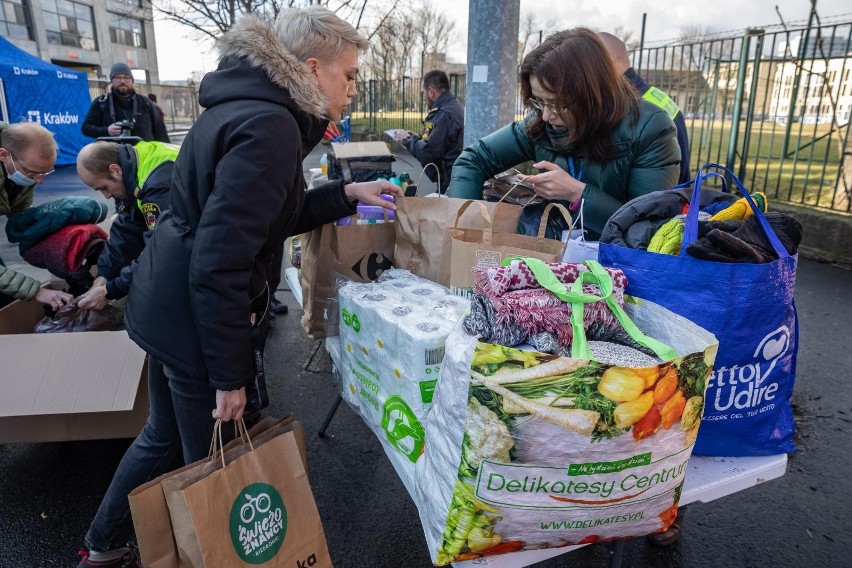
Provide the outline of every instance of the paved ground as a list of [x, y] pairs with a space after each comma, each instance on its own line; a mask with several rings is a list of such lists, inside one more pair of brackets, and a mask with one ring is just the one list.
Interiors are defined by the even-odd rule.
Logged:
[[[624, 567], [852, 567], [852, 519], [848, 505], [852, 487], [852, 446], [852, 391], [847, 384], [852, 361], [849, 346], [849, 323], [852, 319], [852, 271], [803, 260], [799, 268], [796, 296], [800, 317], [801, 333], [797, 385], [794, 399], [799, 429], [797, 439], [799, 452], [790, 458], [787, 476], [718, 501], [691, 506], [682, 543], [670, 549], [654, 549], [642, 538], [627, 543]], [[309, 473], [335, 565], [339, 568], [429, 567], [430, 563], [417, 512], [371, 432], [349, 408], [342, 406], [331, 424], [327, 440], [316, 435], [335, 392], [328, 359], [318, 342], [309, 340], [298, 325], [299, 311], [284, 283], [277, 296], [291, 306], [291, 314], [275, 319], [268, 346], [267, 371], [271, 386], [271, 415], [279, 415], [294, 409], [306, 426]], [[117, 441], [0, 445], [0, 567], [75, 566], [74, 555], [128, 441]], [[606, 566], [608, 553], [606, 545], [594, 545], [541, 564], [537, 568]], [[73, 184], [73, 174], [67, 174], [65, 186], [59, 173], [39, 193], [39, 200], [70, 193], [97, 194]], [[0, 240], [0, 252], [8, 262], [14, 251]], [[310, 157], [318, 162], [320, 151]]]

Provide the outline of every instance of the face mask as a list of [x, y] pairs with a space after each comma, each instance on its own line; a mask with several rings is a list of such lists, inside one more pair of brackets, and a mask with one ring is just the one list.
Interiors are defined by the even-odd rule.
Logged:
[[8, 179], [14, 183], [21, 186], [31, 186], [37, 184], [36, 180], [30, 178], [19, 171], [16, 171], [12, 174], [8, 174]]

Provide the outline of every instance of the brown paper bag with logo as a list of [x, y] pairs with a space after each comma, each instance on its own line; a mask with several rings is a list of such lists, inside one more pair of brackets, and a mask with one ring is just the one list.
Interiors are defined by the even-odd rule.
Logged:
[[[394, 225], [396, 232], [396, 243], [394, 249], [395, 267], [408, 270], [417, 275], [445, 285], [449, 284], [450, 266], [449, 262], [451, 245], [450, 231], [466, 200], [446, 197], [406, 197], [395, 200], [398, 207]], [[522, 210], [520, 206], [504, 203], [480, 202], [487, 210], [494, 230], [501, 233], [515, 233]], [[470, 210], [461, 220], [463, 226], [484, 229], [481, 216]]]
[[337, 291], [346, 281], [368, 282], [375, 281], [383, 271], [393, 267], [395, 232], [393, 222], [370, 224], [357, 224], [358, 215], [352, 217], [352, 225], [327, 224], [302, 236], [302, 260], [300, 278], [302, 287], [304, 312], [301, 321], [303, 329], [314, 339], [338, 335], [338, 314]]
[[[182, 568], [173, 534], [171, 522], [162, 484], [165, 479], [182, 475], [206, 463], [209, 459], [206, 458], [160, 476], [134, 489], [129, 495], [129, 500], [135, 532], [143, 565], [147, 568]], [[301, 432], [301, 424], [293, 421], [295, 416], [291, 413], [280, 419], [265, 417], [249, 430], [249, 435], [255, 444], [262, 443], [265, 436], [270, 436], [283, 429], [294, 430], [294, 425], [298, 425], [295, 429]], [[227, 453], [237, 446], [240, 440], [235, 440], [224, 446]], [[297, 443], [301, 440], [300, 450], [304, 457], [304, 442], [303, 433], [300, 437], [297, 433]]]
[[251, 448], [243, 447], [236, 457], [225, 453], [223, 466], [216, 458], [202, 469], [203, 477], [183, 484], [179, 478], [174, 477], [162, 482], [182, 565], [191, 568], [213, 568], [251, 564], [263, 564], [268, 568], [301, 565], [323, 568], [332, 566], [321, 522], [306, 474], [295, 432], [289, 431], [268, 437], [266, 441]]
[[[520, 235], [514, 232], [501, 232], [495, 226], [483, 202], [470, 200], [463, 204], [459, 210], [450, 234], [451, 248], [450, 275], [448, 285], [455, 294], [466, 295], [472, 292], [473, 280], [472, 269], [499, 266], [503, 259], [513, 256], [531, 257], [547, 262], [557, 262], [561, 260], [567, 243], [561, 241], [544, 237], [551, 208], [558, 208], [571, 227], [571, 215], [565, 207], [556, 203], [549, 203], [543, 213], [537, 236]], [[478, 209], [484, 229], [473, 229], [460, 226], [465, 213], [469, 209]]]

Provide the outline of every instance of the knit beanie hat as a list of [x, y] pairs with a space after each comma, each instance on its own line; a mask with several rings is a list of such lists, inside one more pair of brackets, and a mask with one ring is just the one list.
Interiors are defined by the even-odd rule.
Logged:
[[132, 73], [130, 67], [125, 63], [118, 62], [112, 65], [110, 72], [110, 80], [112, 80], [115, 75], [122, 74], [132, 77]]

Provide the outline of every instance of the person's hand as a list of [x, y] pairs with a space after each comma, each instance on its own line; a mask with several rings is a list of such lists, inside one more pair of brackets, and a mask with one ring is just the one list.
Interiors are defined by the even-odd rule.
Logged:
[[216, 390], [216, 408], [212, 414], [213, 418], [220, 419], [224, 421], [238, 420], [242, 418], [246, 402], [245, 388], [244, 387], [237, 390], [227, 391]]
[[412, 135], [411, 134], [410, 132], [403, 129], [396, 129], [394, 133], [394, 136], [395, 140], [400, 141], [400, 142]]
[[374, 181], [372, 182], [362, 182], [346, 184], [344, 187], [344, 191], [348, 200], [352, 201], [356, 200], [364, 204], [379, 206], [392, 210], [396, 210], [396, 205], [379, 197], [382, 194], [388, 194], [398, 198], [404, 196], [401, 188], [387, 181]]
[[573, 203], [581, 198], [586, 185], [573, 177], [567, 172], [554, 163], [547, 161], [541, 161], [533, 164], [533, 167], [547, 171], [521, 179], [531, 184], [536, 194], [548, 200], [563, 200]]
[[53, 309], [57, 310], [69, 303], [75, 298], [72, 295], [62, 291], [41, 287], [38, 291], [34, 299], [40, 303], [51, 306]]
[[85, 293], [78, 298], [77, 304], [80, 309], [89, 309], [102, 310], [108, 305], [109, 301], [106, 297], [107, 292], [106, 285], [106, 281], [103, 277], [98, 277], [91, 288]]
[[114, 123], [108, 126], [108, 132], [110, 136], [117, 136], [121, 135], [122, 131], [122, 127], [117, 124], [118, 123]]

